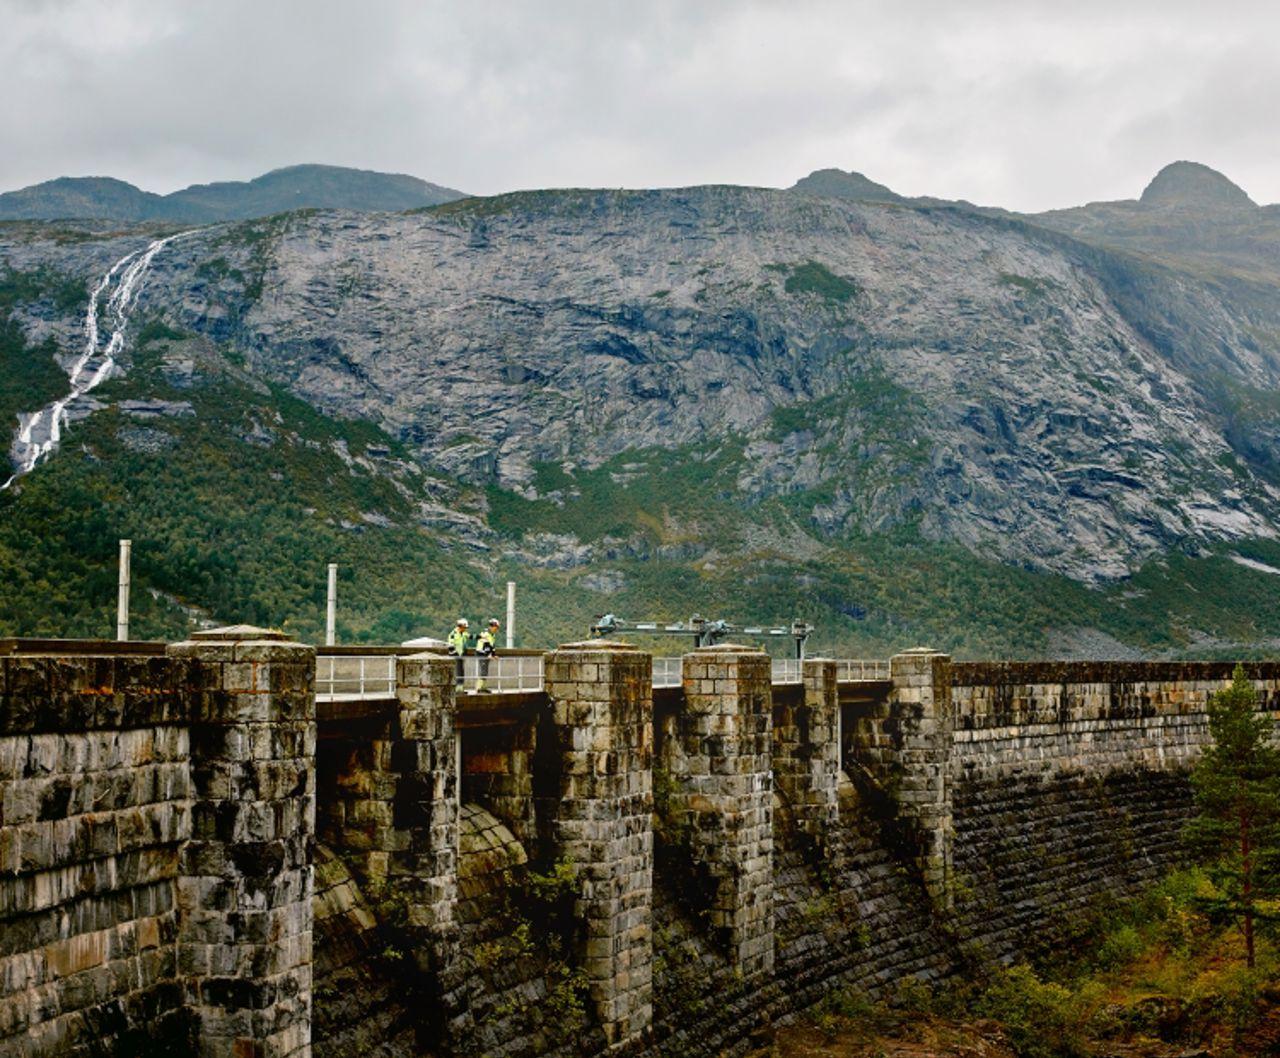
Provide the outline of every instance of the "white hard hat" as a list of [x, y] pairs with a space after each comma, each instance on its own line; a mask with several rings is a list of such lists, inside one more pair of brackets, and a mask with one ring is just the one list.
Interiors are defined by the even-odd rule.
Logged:
[[460, 626], [466, 627], [470, 624], [466, 618], [459, 618], [456, 623]]
[[495, 625], [499, 625], [498, 619], [494, 618], [490, 618], [487, 624], [491, 626]]

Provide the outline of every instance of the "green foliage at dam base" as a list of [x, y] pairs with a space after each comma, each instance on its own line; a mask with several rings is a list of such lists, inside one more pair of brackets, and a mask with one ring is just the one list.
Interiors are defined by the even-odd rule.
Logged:
[[1015, 1058], [1091, 1058], [1116, 1054], [1169, 1058], [1183, 1054], [1210, 1054], [1218, 1058], [1241, 1058], [1274, 1054], [1280, 1043], [1280, 946], [1274, 933], [1260, 942], [1255, 967], [1249, 967], [1240, 930], [1216, 923], [1203, 909], [1217, 890], [1209, 875], [1196, 868], [1176, 872], [1138, 897], [1100, 911], [1078, 924], [1080, 941], [1037, 964], [977, 964], [966, 978], [933, 987], [911, 978], [877, 1002], [858, 992], [834, 991], [795, 1028], [780, 1030], [769, 1051], [781, 1058], [819, 1053], [852, 1058], [888, 1053], [927, 1053], [945, 1058], [978, 1053]]

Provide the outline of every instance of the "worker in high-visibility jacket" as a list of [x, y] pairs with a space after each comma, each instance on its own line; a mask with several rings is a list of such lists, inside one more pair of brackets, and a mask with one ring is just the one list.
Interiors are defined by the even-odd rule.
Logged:
[[469, 623], [465, 617], [459, 617], [455, 626], [446, 639], [449, 654], [455, 657], [455, 684], [458, 689], [463, 688], [464, 678], [464, 658], [466, 651], [469, 637], [468, 632]]
[[476, 649], [479, 660], [479, 676], [476, 687], [476, 692], [484, 692], [487, 688], [486, 682], [489, 672], [490, 660], [494, 655], [496, 648], [496, 640], [500, 624], [496, 618], [491, 618], [488, 623], [486, 629], [477, 636]]

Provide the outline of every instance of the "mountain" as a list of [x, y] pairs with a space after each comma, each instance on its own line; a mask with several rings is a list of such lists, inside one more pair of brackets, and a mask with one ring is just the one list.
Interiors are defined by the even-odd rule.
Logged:
[[73, 218], [109, 219], [124, 223], [154, 220], [184, 220], [171, 208], [165, 197], [141, 190], [131, 184], [108, 177], [62, 177], [16, 191], [0, 194], [0, 220], [19, 220]]
[[801, 179], [790, 189], [795, 192], [824, 197], [833, 197], [864, 201], [901, 202], [904, 198], [884, 185], [875, 182], [855, 170], [847, 172], [833, 168], [816, 171]]
[[1033, 222], [1103, 246], [1140, 253], [1183, 270], [1193, 265], [1198, 270], [1263, 281], [1269, 286], [1280, 281], [1280, 206], [1257, 206], [1244, 191], [1219, 172], [1198, 163], [1179, 161], [1162, 168], [1137, 200], [1092, 203], [1081, 207], [1051, 211], [1028, 217]]
[[1209, 210], [1253, 211], [1257, 206], [1245, 192], [1222, 174], [1202, 164], [1179, 160], [1163, 168], [1145, 189], [1139, 201], [1142, 206], [1149, 208], [1168, 208], [1204, 211]]
[[[506, 578], [519, 581], [528, 643], [580, 635], [594, 613], [673, 618], [696, 612], [746, 621], [805, 616], [819, 625], [818, 648], [870, 656], [923, 641], [964, 654], [1258, 652], [1280, 634], [1274, 577], [1280, 576], [1280, 284], [1198, 252], [1141, 251], [1107, 211], [1081, 236], [1057, 216], [1027, 218], [943, 205], [731, 187], [654, 191], [538, 191], [451, 202], [413, 213], [307, 212], [208, 227], [159, 248], [139, 289], [119, 373], [78, 404], [61, 450], [0, 495], [0, 570], [14, 588], [0, 602], [0, 627], [18, 631], [107, 627], [114, 538], [133, 538], [142, 629], [179, 633], [190, 614], [282, 624], [313, 635], [323, 621], [323, 562], [340, 557], [346, 639], [418, 634], [497, 605]], [[121, 257], [145, 247], [150, 236], [34, 223], [0, 228], [0, 307], [9, 317], [0, 409], [30, 411], [59, 397], [57, 363], [68, 364], [83, 341], [86, 294]], [[1195, 222], [1235, 240], [1238, 210], [1210, 208]], [[1148, 216], [1187, 211], [1133, 202], [1122, 209]]]
[[60, 178], [0, 196], [0, 220], [25, 220], [92, 219], [119, 222], [153, 221], [198, 224], [257, 218], [300, 208], [340, 208], [364, 211], [398, 211], [434, 205], [464, 197], [462, 193], [409, 176], [322, 165], [297, 165], [269, 172], [250, 181], [195, 185], [163, 196], [143, 191], [123, 181], [102, 177]]
[[193, 219], [214, 220], [239, 220], [266, 216], [301, 208], [324, 208], [395, 212], [439, 204], [464, 197], [463, 193], [410, 176], [320, 165], [299, 165], [272, 171], [249, 182], [227, 182], [192, 186], [168, 196], [169, 200]]

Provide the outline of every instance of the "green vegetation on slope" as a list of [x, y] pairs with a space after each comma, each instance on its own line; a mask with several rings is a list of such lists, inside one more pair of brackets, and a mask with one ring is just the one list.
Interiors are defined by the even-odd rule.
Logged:
[[[479, 619], [499, 611], [507, 577], [520, 584], [519, 633], [523, 645], [546, 645], [582, 636], [598, 612], [678, 620], [695, 612], [745, 622], [806, 618], [819, 626], [813, 648], [846, 655], [879, 656], [922, 643], [966, 657], [1043, 656], [1049, 631], [1067, 624], [1096, 628], [1147, 651], [1217, 656], [1280, 633], [1280, 604], [1268, 577], [1220, 555], [1167, 555], [1109, 592], [983, 559], [960, 547], [922, 539], [912, 526], [822, 543], [805, 529], [816, 497], [799, 494], [761, 502], [746, 513], [736, 484], [744, 461], [741, 445], [623, 453], [592, 470], [537, 466], [537, 501], [492, 487], [484, 494], [454, 489], [449, 504], [487, 504], [490, 527], [530, 559], [497, 559], [415, 521], [417, 506], [438, 483], [410, 469], [403, 446], [367, 422], [333, 419], [275, 387], [264, 386], [209, 350], [193, 387], [180, 389], [167, 380], [164, 350], [188, 339], [156, 319], [135, 336], [130, 374], [103, 387], [105, 398], [145, 397], [190, 402], [196, 415], [135, 419], [111, 409], [75, 426], [64, 449], [0, 501], [0, 634], [107, 635], [113, 626], [115, 539], [134, 539], [136, 634], [173, 639], [188, 630], [188, 607], [211, 619], [280, 625], [315, 639], [323, 625], [324, 563], [340, 562], [340, 637], [345, 641], [393, 641], [446, 628], [460, 612]], [[855, 413], [890, 430], [895, 404], [871, 374], [829, 408], [820, 404], [816, 421]], [[592, 545], [586, 560], [538, 557], [537, 533], [555, 534]], [[1280, 543], [1258, 541], [1234, 547], [1244, 557], [1280, 566]], [[777, 435], [809, 427], [808, 409], [781, 409], [775, 418]], [[371, 446], [391, 456], [355, 463]], [[884, 463], [887, 481], [909, 450]]]
[[[334, 418], [242, 370], [241, 359], [156, 319], [143, 320], [130, 340], [130, 372], [101, 388], [104, 399], [149, 398], [190, 403], [193, 414], [138, 419], [111, 409], [75, 426], [61, 452], [0, 501], [0, 634], [105, 635], [113, 627], [115, 539], [128, 535], [135, 546], [135, 630], [142, 635], [173, 638], [186, 632], [191, 613], [214, 620], [276, 624], [315, 638], [323, 625], [324, 563], [340, 562], [340, 636], [347, 641], [392, 641], [446, 628], [460, 612], [479, 619], [499, 611], [506, 578], [520, 583], [520, 643], [540, 646], [583, 636], [595, 614], [611, 611], [633, 618], [680, 619], [695, 612], [745, 623], [803, 617], [818, 626], [814, 650], [873, 657], [923, 643], [966, 657], [1043, 657], [1053, 632], [1067, 626], [1097, 629], [1145, 652], [1194, 656], [1257, 655], [1280, 633], [1280, 599], [1268, 574], [1238, 564], [1230, 554], [1280, 568], [1280, 542], [1243, 542], [1195, 557], [1171, 552], [1108, 591], [994, 562], [958, 546], [924, 539], [911, 521], [880, 531], [836, 533], [815, 523], [833, 485], [753, 499], [739, 485], [751, 468], [745, 437], [730, 437], [715, 445], [622, 452], [594, 469], [539, 463], [533, 483], [539, 498], [443, 482], [414, 467], [409, 450], [369, 422]], [[838, 391], [818, 401], [776, 409], [768, 438], [784, 444], [800, 431], [813, 433], [817, 457], [863, 502], [910, 479], [929, 452], [912, 430], [920, 408], [871, 360]], [[66, 381], [46, 348], [33, 354], [10, 329], [0, 399], [28, 411], [63, 393]], [[55, 274], [7, 275], [0, 287], [0, 308], [44, 298], [70, 313], [83, 302], [82, 285]], [[417, 521], [424, 500], [483, 516], [498, 539], [467, 541]], [[279, 235], [286, 218], [243, 226], [264, 247]], [[192, 383], [166, 359], [199, 364]]]
[[13, 306], [21, 302], [48, 300], [63, 313], [78, 306], [84, 299], [83, 285], [72, 279], [46, 271], [24, 273], [9, 271], [0, 273], [0, 423], [6, 433], [14, 429], [18, 413], [34, 411], [63, 395], [68, 387], [67, 377], [53, 358], [57, 347], [51, 338], [37, 346], [28, 345], [22, 329], [12, 315]]
[[790, 273], [784, 283], [784, 289], [788, 294], [812, 293], [831, 301], [842, 303], [852, 299], [860, 292], [857, 284], [848, 278], [834, 274], [827, 266], [815, 261], [809, 261], [791, 267]]
[[0, 496], [0, 629], [19, 634], [103, 636], [110, 631], [117, 537], [134, 539], [134, 629], [136, 635], [172, 638], [187, 631], [187, 606], [218, 619], [281, 626], [313, 639], [323, 624], [325, 562], [342, 564], [343, 637], [384, 640], [432, 631], [436, 615], [455, 609], [458, 598], [484, 596], [480, 577], [462, 556], [448, 552], [434, 536], [411, 524], [410, 502], [390, 478], [346, 463], [337, 443], [359, 456], [368, 443], [396, 446], [367, 424], [327, 420], [303, 403], [274, 392], [265, 398], [231, 376], [217, 377], [186, 391], [167, 388], [143, 350], [134, 374], [103, 387], [104, 396], [138, 396], [189, 401], [197, 414], [134, 421], [113, 407], [76, 426], [72, 440], [58, 456], [23, 479], [20, 490]]

